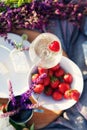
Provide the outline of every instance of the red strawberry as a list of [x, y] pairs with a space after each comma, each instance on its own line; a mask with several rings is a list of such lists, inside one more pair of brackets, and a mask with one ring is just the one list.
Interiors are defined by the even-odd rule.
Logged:
[[57, 88], [60, 82], [56, 77], [52, 77], [51, 80], [50, 84], [52, 88], [55, 88], [53, 89]]
[[71, 93], [71, 98], [75, 100], [76, 101], [78, 101], [80, 97], [80, 94], [78, 90], [72, 90]]
[[53, 75], [53, 72], [50, 68], [48, 71], [49, 78], [50, 77], [54, 76]]
[[50, 83], [50, 79], [47, 75], [47, 77], [43, 79], [43, 82], [44, 86], [48, 86]]
[[70, 85], [67, 83], [62, 82], [64, 83], [60, 83], [58, 86], [60, 92], [64, 94], [65, 92], [66, 91], [70, 89]]
[[71, 90], [72, 92], [71, 88], [70, 90], [65, 91], [64, 96], [65, 99], [70, 99], [71, 97]]
[[40, 84], [36, 85], [35, 84], [34, 92], [39, 94], [43, 92], [44, 88], [44, 85]]
[[38, 67], [38, 72], [40, 75], [44, 73], [48, 73], [48, 70], [44, 68]]
[[52, 96], [54, 100], [60, 100], [64, 97], [63, 96], [60, 92], [56, 91], [54, 92], [53, 92]]
[[68, 83], [72, 83], [73, 79], [72, 75], [69, 73], [68, 73], [64, 75], [64, 81]]
[[61, 68], [59, 69], [55, 72], [55, 76], [58, 77], [59, 77], [63, 76], [65, 72], [64, 69]]
[[[32, 77], [32, 82], [35, 83], [36, 83], [36, 82], [38, 79], [40, 75], [38, 74], [33, 74]], [[37, 84], [43, 84], [43, 79], [40, 79]]]
[[33, 74], [32, 77], [32, 82], [36, 82], [35, 81], [39, 76], [39, 74]]
[[50, 69], [53, 71], [55, 71], [59, 69], [60, 68], [60, 64], [58, 64]]
[[49, 46], [49, 48], [51, 51], [58, 52], [60, 49], [60, 45], [58, 41], [53, 41]]
[[52, 95], [53, 90], [50, 86], [46, 86], [48, 87], [45, 87], [44, 93], [48, 96]]

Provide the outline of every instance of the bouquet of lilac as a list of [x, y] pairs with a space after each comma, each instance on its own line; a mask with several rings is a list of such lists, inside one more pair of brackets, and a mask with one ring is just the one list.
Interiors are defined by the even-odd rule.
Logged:
[[8, 80], [9, 96], [9, 100], [7, 104], [7, 110], [3, 113], [0, 115], [0, 118], [7, 117], [9, 116], [12, 121], [18, 124], [22, 124], [28, 122], [26, 121], [30, 120], [33, 114], [33, 110], [35, 110], [37, 112], [43, 112], [43, 110], [36, 109], [38, 108], [38, 107], [42, 105], [43, 104], [38, 102], [35, 104], [33, 104], [30, 99], [31, 96], [35, 85], [36, 84], [42, 79], [46, 77], [47, 75], [48, 74], [44, 73], [38, 77], [34, 83], [35, 84], [32, 84], [26, 92], [20, 95], [14, 96], [12, 85], [11, 81], [9, 80]]
[[70, 2], [70, 0], [5, 0], [3, 1], [1, 0], [0, 5], [0, 35], [5, 34], [6, 34], [12, 30], [15, 29], [24, 29], [22, 28], [29, 29], [38, 29], [42, 32], [46, 30], [45, 29], [50, 21], [50, 19], [58, 19], [56, 18], [63, 20], [67, 20], [75, 25], [80, 28], [82, 22], [84, 17], [87, 16], [87, 2], [85, 2], [81, 1], [80, 3], [76, 2]]

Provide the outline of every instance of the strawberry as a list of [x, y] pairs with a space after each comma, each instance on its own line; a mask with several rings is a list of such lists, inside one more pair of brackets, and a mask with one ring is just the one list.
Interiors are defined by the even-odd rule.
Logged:
[[55, 71], [59, 69], [60, 68], [60, 64], [58, 64], [50, 69], [53, 71]]
[[[32, 82], [37, 84], [43, 84], [43, 79], [42, 79], [38, 80], [39, 76], [41, 75], [38, 74], [33, 74], [32, 77]], [[38, 81], [37, 83], [36, 83], [37, 79]]]
[[80, 95], [79, 91], [74, 89], [74, 90], [71, 91], [71, 99], [75, 99], [73, 100], [78, 101], [80, 97]]
[[48, 96], [52, 95], [53, 90], [50, 86], [47, 86], [46, 88], [45, 86], [44, 93]]
[[46, 73], [47, 75], [48, 71], [48, 70], [44, 68], [38, 67], [38, 72], [40, 75], [44, 73]]
[[33, 83], [34, 81], [35, 83], [35, 81], [39, 76], [39, 74], [35, 73], [37, 74], [33, 74], [31, 78]]
[[53, 41], [49, 46], [49, 48], [51, 51], [58, 52], [60, 49], [60, 45], [58, 41]]
[[64, 83], [60, 83], [58, 86], [59, 90], [62, 94], [66, 93], [64, 92], [70, 89], [70, 85], [68, 83], [62, 82]]
[[50, 68], [48, 71], [48, 76], [51, 77], [53, 76], [53, 72]]
[[40, 84], [36, 85], [35, 84], [34, 92], [39, 94], [43, 92], [44, 88], [44, 85]]
[[65, 72], [64, 69], [61, 68], [59, 69], [55, 72], [55, 76], [58, 77], [59, 77], [63, 76]]
[[53, 89], [57, 88], [60, 82], [56, 77], [52, 77], [51, 80], [50, 84]]
[[63, 96], [60, 92], [56, 91], [54, 91], [52, 95], [53, 99], [56, 100], [60, 100], [64, 97]]
[[65, 82], [70, 83], [72, 83], [73, 79], [72, 75], [70, 73], [66, 73], [68, 74], [65, 74], [63, 78]]
[[47, 77], [43, 79], [43, 82], [44, 86], [48, 86], [50, 83], [50, 79], [48, 75]]
[[80, 92], [79, 94], [78, 90], [72, 89], [68, 90], [64, 93], [64, 98], [69, 99], [75, 99], [73, 100], [78, 101], [80, 96]]
[[64, 97], [66, 99], [70, 99], [71, 97], [71, 91], [73, 90], [70, 89], [66, 91], [65, 90]]

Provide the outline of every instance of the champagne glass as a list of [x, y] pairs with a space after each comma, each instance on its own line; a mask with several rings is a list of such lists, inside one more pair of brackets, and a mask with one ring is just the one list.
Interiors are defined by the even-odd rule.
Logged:
[[[29, 51], [30, 58], [35, 65], [38, 66], [42, 67], [43, 68], [51, 68], [58, 64], [60, 62], [62, 55], [62, 50], [61, 43], [58, 37], [55, 35], [51, 33], [43, 33], [39, 35], [38, 35], [35, 40], [31, 43]], [[59, 45], [54, 46], [56, 45], [51, 45], [56, 43]]]

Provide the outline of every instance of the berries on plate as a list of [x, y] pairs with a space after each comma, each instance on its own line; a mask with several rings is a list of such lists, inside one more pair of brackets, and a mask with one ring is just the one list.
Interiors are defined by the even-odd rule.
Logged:
[[[73, 77], [70, 73], [65, 71], [64, 68], [61, 67], [61, 64], [57, 64], [57, 65], [49, 69], [45, 69], [40, 67], [38, 67], [36, 72], [34, 75], [33, 73], [31, 78], [33, 85], [34, 83], [34, 93], [40, 94], [42, 93], [46, 96], [51, 96], [48, 98], [52, 97], [54, 101], [55, 100], [58, 100], [56, 101], [64, 99], [69, 100], [67, 99], [72, 99], [76, 101], [78, 101], [80, 96], [80, 94], [78, 90], [72, 88]], [[46, 74], [46, 76], [43, 75]]]
[[50, 86], [46, 86], [48, 87], [45, 87], [44, 92], [47, 96], [51, 96], [53, 91], [53, 90]]
[[64, 78], [63, 78], [65, 82], [70, 83], [72, 83], [73, 79], [72, 75], [70, 73], [66, 73], [64, 76]]
[[37, 73], [35, 74], [33, 74], [32, 77], [32, 81], [35, 82], [35, 81], [39, 76], [39, 74]]
[[38, 85], [35, 85], [34, 90], [35, 93], [40, 94], [42, 93], [44, 89], [44, 85], [40, 84], [36, 84]]
[[40, 75], [44, 73], [48, 73], [48, 70], [40, 67], [38, 67], [38, 72]]
[[80, 97], [80, 94], [78, 90], [72, 90], [71, 93], [71, 99], [75, 99], [73, 100], [78, 101]]
[[68, 90], [70, 89], [70, 85], [68, 83], [62, 82], [64, 83], [60, 83], [58, 86], [59, 91], [63, 94]]
[[80, 94], [78, 90], [74, 89], [69, 89], [71, 90], [67, 90], [64, 94], [64, 98], [68, 99], [72, 99], [76, 101], [78, 101], [80, 97]]
[[57, 88], [60, 82], [56, 77], [51, 77], [51, 81], [50, 84], [53, 89]]
[[54, 72], [50, 69], [48, 71], [48, 76], [51, 77], [52, 77]]
[[57, 65], [51, 68], [50, 69], [50, 70], [55, 71], [59, 69], [60, 68], [60, 64], [57, 64]]
[[48, 86], [50, 83], [50, 77], [48, 75], [47, 77], [43, 79], [43, 82], [44, 86]]
[[66, 91], [65, 90], [64, 97], [66, 99], [70, 99], [71, 97], [71, 91], [73, 90], [70, 89]]
[[60, 49], [60, 45], [58, 41], [53, 41], [49, 46], [49, 48], [51, 51], [58, 52]]
[[55, 72], [55, 76], [58, 77], [60, 77], [64, 75], [65, 72], [64, 69], [60, 68]]
[[[36, 74], [33, 74], [32, 77], [32, 82], [35, 83], [39, 77], [40, 76], [37, 72]], [[38, 80], [38, 83], [36, 84], [40, 84], [43, 83], [43, 79]]]
[[56, 100], [60, 100], [64, 97], [63, 96], [59, 91], [54, 91], [52, 95], [53, 99]]

